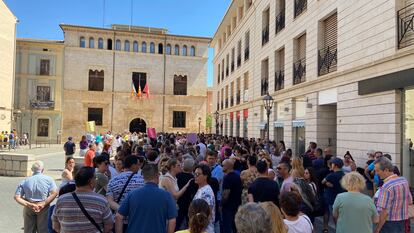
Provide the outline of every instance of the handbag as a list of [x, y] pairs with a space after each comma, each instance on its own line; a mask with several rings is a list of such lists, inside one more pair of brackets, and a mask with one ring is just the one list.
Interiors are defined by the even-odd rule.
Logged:
[[83, 213], [88, 220], [93, 224], [100, 233], [103, 233], [102, 229], [100, 227], [95, 221], [89, 214], [86, 210], [83, 205], [80, 201], [78, 197], [75, 192], [72, 192], [72, 195], [75, 200]]

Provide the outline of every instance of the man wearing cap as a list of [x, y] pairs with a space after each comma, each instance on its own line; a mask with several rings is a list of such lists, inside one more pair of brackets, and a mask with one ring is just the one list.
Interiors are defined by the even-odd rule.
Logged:
[[57, 187], [54, 181], [51, 177], [43, 175], [44, 165], [42, 161], [35, 161], [31, 168], [33, 175], [22, 181], [17, 187], [14, 198], [20, 205], [24, 206], [23, 212], [24, 222], [24, 233], [43, 232], [48, 232], [48, 211], [50, 203], [57, 197]]
[[68, 140], [64, 145], [65, 156], [68, 157], [73, 157], [74, 154], [76, 150], [76, 146], [74, 142], [73, 144], [72, 137], [68, 137]]
[[329, 161], [330, 165], [330, 170], [333, 172], [326, 176], [326, 178], [322, 180], [322, 184], [325, 185], [324, 194], [323, 198], [324, 198], [325, 205], [326, 209], [325, 208], [324, 225], [324, 229], [328, 229], [328, 226], [329, 218], [332, 214], [332, 208], [337, 195], [341, 193], [345, 192], [340, 183], [341, 179], [346, 174], [342, 171], [343, 163], [342, 159], [338, 158], [334, 158]]

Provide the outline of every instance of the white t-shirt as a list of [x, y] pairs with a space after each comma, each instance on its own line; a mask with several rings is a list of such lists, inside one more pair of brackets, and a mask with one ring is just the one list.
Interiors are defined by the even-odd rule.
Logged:
[[198, 199], [202, 199], [206, 201], [210, 207], [212, 211], [212, 215], [210, 221], [210, 222], [206, 230], [207, 233], [214, 233], [215, 212], [215, 198], [214, 193], [210, 185], [205, 185], [205, 186], [199, 189], [198, 190], [193, 199], [193, 200]]
[[310, 220], [307, 215], [302, 215], [295, 221], [291, 221], [284, 219], [284, 223], [288, 226], [288, 233], [312, 233], [313, 229], [313, 226]]

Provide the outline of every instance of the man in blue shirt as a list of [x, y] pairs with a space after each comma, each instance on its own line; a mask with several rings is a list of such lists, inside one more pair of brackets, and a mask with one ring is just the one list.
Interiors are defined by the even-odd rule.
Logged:
[[33, 175], [22, 181], [17, 187], [14, 198], [20, 205], [24, 206], [23, 212], [24, 220], [24, 233], [41, 232], [48, 232], [48, 219], [47, 221], [49, 205], [57, 196], [57, 187], [54, 181], [51, 177], [43, 175], [44, 165], [42, 161], [35, 161], [32, 166]]
[[142, 174], [145, 181], [145, 186], [130, 193], [129, 194], [122, 203], [116, 216], [116, 221], [115, 225], [116, 229], [116, 233], [124, 233], [123, 224], [123, 219], [128, 216], [129, 219], [128, 226], [125, 232], [128, 233], [145, 233], [149, 232], [154, 233], [174, 233], [175, 228], [177, 213], [176, 205], [171, 194], [159, 188], [158, 189], [159, 175], [158, 166], [151, 164], [146, 164], [142, 170]]

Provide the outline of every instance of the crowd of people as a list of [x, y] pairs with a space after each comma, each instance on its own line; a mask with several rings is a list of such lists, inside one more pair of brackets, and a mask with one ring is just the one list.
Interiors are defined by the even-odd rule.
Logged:
[[[64, 146], [66, 161], [62, 176], [62, 182], [59, 189], [51, 178], [43, 175], [43, 163], [38, 161], [33, 164], [33, 175], [20, 183], [15, 194], [15, 200], [24, 207], [25, 232], [60, 232], [102, 232], [207, 233], [315, 233], [314, 224], [316, 217], [323, 216], [323, 233], [328, 232], [328, 223], [333, 217], [338, 233], [360, 232], [365, 233], [409, 233], [409, 210], [413, 202], [407, 180], [400, 175], [397, 167], [392, 164], [390, 155], [377, 151], [368, 151], [366, 165], [358, 167], [349, 151], [342, 156], [333, 155], [331, 148], [320, 148], [312, 141], [304, 155], [294, 155], [284, 142], [268, 142], [261, 139], [249, 139], [199, 134], [196, 142], [190, 142], [184, 134], [159, 133], [155, 139], [143, 134], [112, 135], [110, 131], [103, 135], [84, 135], [78, 145], [80, 152], [76, 151], [77, 145], [70, 136]], [[83, 164], [75, 164], [74, 153], [84, 158]], [[49, 206], [57, 196], [56, 205]]]
[[0, 146], [0, 149], [7, 149], [5, 148], [12, 149], [16, 149], [17, 147], [21, 145], [25, 145], [29, 144], [28, 135], [28, 133], [23, 133], [21, 136], [21, 138], [15, 129], [13, 129], [13, 130], [9, 132], [7, 131], [1, 131], [0, 136], [0, 142], [2, 142]]

